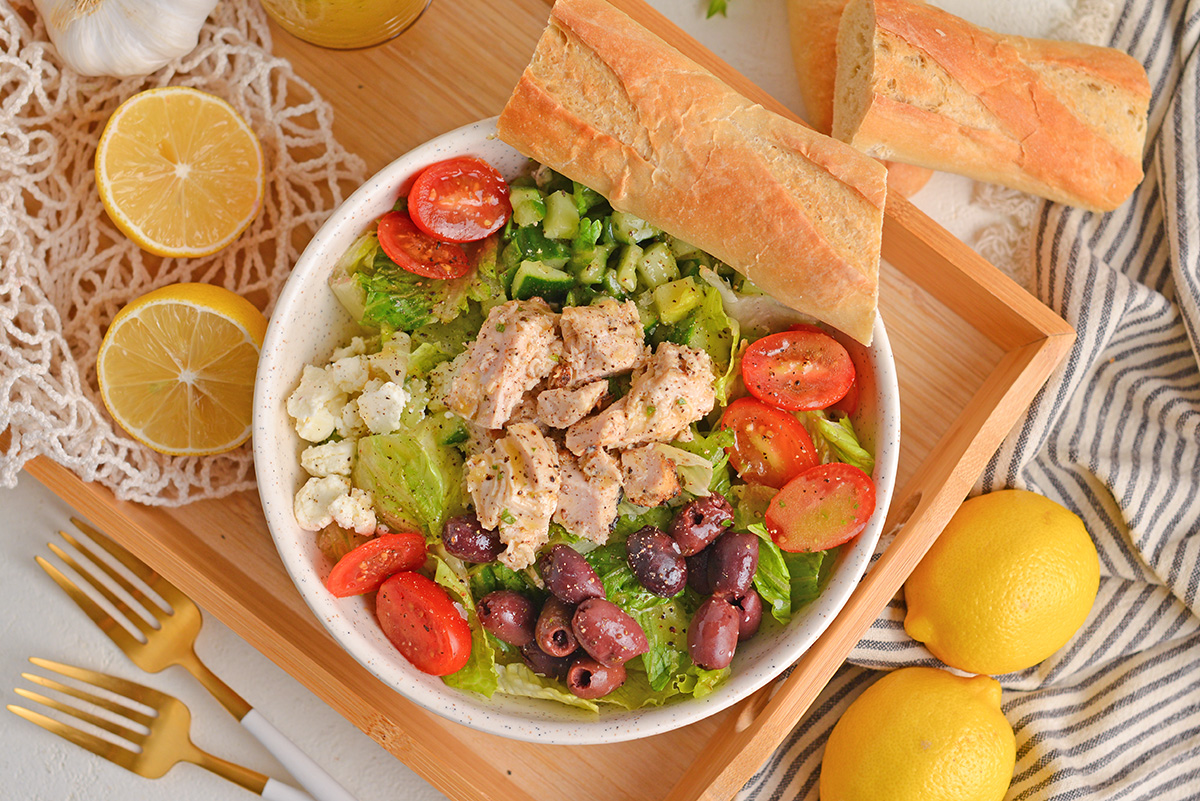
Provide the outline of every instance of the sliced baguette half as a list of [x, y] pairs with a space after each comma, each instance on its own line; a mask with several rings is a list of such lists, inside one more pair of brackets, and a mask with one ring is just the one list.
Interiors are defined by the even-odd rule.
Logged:
[[635, 215], [727, 262], [780, 302], [828, 323], [864, 344], [871, 341], [878, 291], [878, 261], [886, 188], [884, 167], [854, 149], [771, 112], [750, 101], [604, 0], [558, 0], [532, 58], [497, 123], [500, 138], [522, 153], [603, 194], [615, 208]]

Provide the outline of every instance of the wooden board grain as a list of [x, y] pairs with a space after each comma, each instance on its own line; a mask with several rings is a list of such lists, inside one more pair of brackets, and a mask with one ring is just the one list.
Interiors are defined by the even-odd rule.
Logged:
[[[335, 645], [303, 603], [274, 551], [255, 494], [245, 493], [180, 509], [149, 508], [116, 501], [108, 492], [41, 458], [28, 471], [170, 580], [452, 799], [487, 799], [724, 799], [732, 795], [777, 744], [908, 572], [966, 492], [982, 465], [1065, 351], [1071, 333], [1065, 324], [904, 200], [888, 202], [880, 299], [900, 375], [903, 431], [896, 502], [891, 520], [910, 515], [908, 525], [832, 627], [772, 699], [760, 695], [732, 711], [679, 731], [631, 743], [570, 748], [513, 742], [467, 729], [424, 711], [384, 686]], [[333, 53], [302, 44], [273, 26], [276, 50], [335, 107], [334, 133], [373, 172], [410, 148], [455, 127], [498, 113], [533, 49], [548, 14], [546, 0], [440, 0], [411, 31], [386, 46], [364, 51]], [[638, 0], [614, 1], [748, 96], [781, 113], [791, 113]]]

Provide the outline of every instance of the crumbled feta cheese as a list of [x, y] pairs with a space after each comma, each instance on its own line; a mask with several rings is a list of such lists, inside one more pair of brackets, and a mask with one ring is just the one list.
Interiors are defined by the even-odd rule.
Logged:
[[376, 518], [373, 505], [373, 497], [371, 493], [354, 487], [346, 494], [338, 496], [329, 506], [329, 510], [332, 515], [333, 521], [343, 528], [351, 529], [360, 534], [366, 534], [373, 533], [376, 528]]
[[372, 434], [387, 434], [399, 429], [401, 417], [409, 396], [402, 385], [392, 382], [382, 382], [377, 386], [372, 386], [375, 382], [371, 381], [357, 400], [360, 417]]
[[374, 374], [386, 380], [402, 384], [407, 374], [411, 342], [410, 337], [405, 332], [396, 332], [387, 342], [380, 351], [369, 356], [370, 366]]
[[344, 439], [355, 440], [368, 432], [362, 418], [359, 413], [357, 399], [351, 399], [343, 406], [341, 415], [336, 428], [337, 433]]
[[335, 349], [330, 358], [330, 362], [335, 362], [343, 358], [361, 355], [365, 355], [369, 349], [367, 341], [362, 336], [354, 336], [349, 345]]
[[334, 517], [330, 507], [338, 498], [350, 493], [350, 482], [348, 478], [336, 474], [325, 477], [314, 477], [309, 479], [297, 493], [294, 503], [294, 512], [298, 525], [303, 529], [309, 531], [318, 531], [333, 522]]
[[340, 390], [347, 393], [353, 393], [361, 391], [369, 378], [369, 365], [367, 356], [358, 355], [345, 357], [332, 362], [326, 369]]
[[356, 451], [356, 442], [350, 438], [334, 442], [329, 442], [309, 447], [301, 455], [301, 464], [310, 475], [317, 477], [325, 477], [331, 475], [338, 475], [349, 476]]
[[310, 442], [319, 442], [328, 438], [336, 426], [347, 397], [345, 392], [341, 391], [327, 370], [309, 364], [304, 369], [300, 384], [287, 400], [287, 411], [295, 420], [297, 435]]

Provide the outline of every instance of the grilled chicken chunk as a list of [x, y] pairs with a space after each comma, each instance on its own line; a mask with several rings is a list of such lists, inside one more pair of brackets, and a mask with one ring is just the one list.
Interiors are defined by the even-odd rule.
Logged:
[[584, 419], [569, 427], [566, 438], [566, 447], [577, 456], [592, 448], [626, 448], [650, 442], [668, 442], [683, 433], [690, 424], [710, 412], [715, 404], [714, 376], [711, 358], [703, 351], [664, 342], [658, 347], [641, 372], [634, 375], [629, 393], [598, 414]]
[[660, 505], [677, 495], [681, 489], [674, 463], [661, 452], [655, 445], [651, 444], [623, 451], [620, 458], [622, 482], [626, 497], [633, 504], [649, 507]]
[[614, 458], [604, 451], [595, 451], [578, 458], [563, 449], [559, 454], [560, 464], [560, 483], [557, 508], [552, 519], [575, 535], [584, 537], [599, 544], [606, 542], [617, 517], [617, 507], [621, 492], [621, 473]]
[[546, 377], [561, 359], [563, 343], [557, 337], [558, 317], [541, 298], [526, 301], [511, 301], [495, 307], [490, 311], [477, 339], [468, 348], [466, 358], [454, 377], [446, 401], [448, 407], [461, 416], [489, 429], [502, 429], [525, 394]]
[[564, 368], [566, 385], [577, 386], [634, 369], [644, 361], [646, 349], [643, 340], [644, 332], [636, 306], [631, 300], [621, 304], [610, 299], [600, 303], [587, 306], [564, 307], [561, 317], [561, 327], [565, 350]]
[[566, 428], [581, 419], [593, 410], [607, 391], [608, 383], [603, 379], [572, 389], [547, 389], [539, 393], [537, 399], [537, 417], [544, 424], [553, 428]]
[[548, 528], [551, 517], [558, 507], [560, 468], [557, 448], [533, 423], [515, 423], [508, 427], [505, 436], [495, 441], [490, 448], [468, 458], [464, 477], [480, 523], [484, 528], [496, 529], [507, 547], [498, 559], [513, 570], [520, 570], [532, 564], [538, 549], [548, 541]]

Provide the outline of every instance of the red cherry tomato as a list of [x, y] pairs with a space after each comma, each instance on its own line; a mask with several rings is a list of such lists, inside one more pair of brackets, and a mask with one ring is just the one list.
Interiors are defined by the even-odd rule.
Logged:
[[792, 414], [769, 406], [756, 399], [747, 397], [736, 400], [727, 407], [721, 418], [720, 427], [734, 430], [734, 445], [729, 451], [730, 462], [743, 480], [776, 488], [781, 487], [798, 474], [819, 464], [820, 460], [810, 436], [804, 427]]
[[743, 356], [742, 371], [743, 379], [750, 394], [771, 406], [795, 411], [824, 409], [844, 397], [854, 379], [854, 366], [846, 349], [832, 337], [818, 330], [795, 330], [768, 335], [751, 344]]
[[432, 675], [443, 676], [457, 671], [465, 665], [470, 656], [472, 644], [470, 628], [445, 590], [430, 579], [416, 572], [401, 572], [390, 577], [382, 584], [376, 597], [376, 614], [384, 633], [401, 654], [419, 670]]
[[876, 496], [874, 483], [861, 469], [842, 463], [829, 463], [812, 468], [798, 475], [782, 488], [771, 501], [765, 516], [765, 525], [773, 540], [782, 550], [793, 552], [812, 552], [825, 550], [847, 542], [863, 530], [875, 510]]
[[426, 233], [445, 241], [461, 243], [480, 240], [499, 229], [511, 215], [508, 184], [497, 170], [485, 161], [470, 157], [459, 157], [436, 163], [428, 167], [418, 176], [408, 194], [408, 210], [416, 226]]
[[424, 564], [426, 557], [425, 541], [422, 535], [411, 532], [401, 532], [381, 535], [358, 546], [346, 554], [335, 564], [326, 581], [326, 586], [332, 594], [338, 597], [346, 597], [374, 591], [390, 576], [401, 571], [412, 570]]
[[830, 410], [841, 411], [849, 416], [853, 416], [857, 411], [859, 400], [859, 389], [856, 374], [845, 396], [833, 405], [829, 407]]
[[378, 223], [378, 238], [384, 253], [394, 262], [406, 271], [424, 277], [436, 279], [449, 279], [461, 277], [471, 269], [465, 252], [460, 245], [441, 241], [418, 229], [404, 212], [392, 211], [381, 217]]

